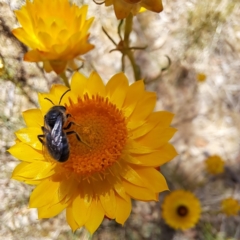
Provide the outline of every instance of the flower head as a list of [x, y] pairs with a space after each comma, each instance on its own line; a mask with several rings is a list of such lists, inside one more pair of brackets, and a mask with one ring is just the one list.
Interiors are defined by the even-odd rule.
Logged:
[[[119, 19], [121, 19], [126, 18], [131, 12], [134, 16], [135, 15], [139, 13], [139, 11], [143, 11], [143, 7], [144, 8], [151, 11], [159, 13], [160, 12], [163, 10], [162, 1], [160, 0], [105, 0], [105, 5], [108, 6], [113, 5], [116, 16]], [[142, 10], [141, 8], [142, 6]]]
[[224, 199], [221, 203], [221, 208], [223, 213], [224, 213], [228, 216], [232, 216], [237, 215], [239, 210], [240, 210], [240, 208], [239, 204], [237, 200], [230, 197], [231, 198], [228, 198]]
[[197, 81], [200, 82], [205, 82], [207, 77], [204, 73], [198, 73], [197, 76]]
[[170, 193], [170, 194], [166, 196], [162, 205], [162, 216], [168, 225], [175, 229], [179, 229], [184, 230], [195, 226], [199, 219], [200, 218], [201, 208], [199, 200], [196, 198], [194, 194], [188, 191], [181, 190], [177, 190]]
[[208, 157], [205, 161], [207, 171], [211, 174], [216, 175], [224, 172], [224, 162], [219, 156], [215, 155]]
[[72, 67], [76, 67], [74, 64], [74, 59], [80, 59], [80, 55], [84, 54], [91, 50], [94, 46], [88, 43], [88, 39], [89, 35], [88, 31], [92, 23], [93, 18], [86, 20], [86, 18], [88, 7], [86, 6], [79, 7], [75, 5], [71, 5], [68, 0], [33, 0], [33, 2], [27, 0], [25, 5], [19, 10], [15, 12], [18, 20], [22, 26], [22, 27], [13, 30], [13, 34], [23, 43], [33, 49], [25, 54], [24, 59], [25, 61], [36, 62], [44, 62], [44, 68], [47, 72], [54, 71], [58, 74], [63, 72], [67, 66]]
[[[125, 222], [131, 211], [131, 198], [144, 201], [158, 200], [158, 193], [168, 189], [165, 179], [155, 168], [171, 160], [177, 154], [173, 146], [168, 142], [176, 130], [169, 126], [174, 115], [165, 111], [153, 112], [156, 101], [156, 94], [144, 91], [144, 81], [138, 81], [129, 86], [128, 81], [123, 73], [117, 74], [111, 78], [105, 87], [98, 73], [92, 73], [89, 78], [78, 73], [74, 73], [71, 83], [71, 90], [61, 85], [54, 85], [49, 94], [39, 94], [40, 109], [32, 109], [23, 113], [27, 127], [16, 132], [17, 139], [16, 144], [8, 151], [14, 156], [22, 161], [14, 170], [12, 177], [17, 180], [37, 185], [30, 198], [30, 207], [38, 209], [39, 218], [47, 218], [55, 216], [65, 209], [67, 221], [73, 230], [84, 226], [92, 233], [97, 229], [105, 216], [121, 224]], [[52, 144], [47, 138], [51, 137], [50, 133], [55, 137], [57, 130], [66, 141], [63, 155], [69, 149], [70, 155], [61, 163], [57, 157], [47, 150], [47, 144]], [[49, 111], [53, 109], [53, 103], [57, 105], [61, 104], [64, 117], [62, 133], [58, 127], [63, 121], [48, 121]], [[42, 136], [44, 131], [46, 137]]]

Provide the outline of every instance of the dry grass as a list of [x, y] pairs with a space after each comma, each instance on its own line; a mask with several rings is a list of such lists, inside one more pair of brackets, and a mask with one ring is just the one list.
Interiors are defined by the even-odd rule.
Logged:
[[[166, 226], [161, 218], [160, 205], [164, 194], [161, 195], [160, 203], [152, 203], [133, 202], [132, 214], [123, 228], [112, 221], [105, 220], [92, 239], [97, 240], [153, 239], [176, 240], [205, 239], [210, 240], [219, 239], [240, 239], [239, 217], [226, 218], [218, 212], [221, 199], [232, 195], [240, 200], [239, 189], [240, 153], [239, 149], [240, 115], [240, 29], [239, 25], [240, 13], [240, 4], [238, 0], [203, 0], [175, 1], [164, 1], [165, 10], [160, 15], [148, 13], [143, 13], [135, 19], [132, 37], [133, 46], [149, 46], [145, 51], [136, 51], [135, 55], [138, 63], [142, 68], [142, 73], [146, 82], [146, 88], [152, 91], [156, 91], [158, 95], [157, 109], [162, 109], [174, 112], [176, 116], [173, 125], [179, 130], [172, 141], [180, 155], [162, 169], [169, 183], [170, 189], [186, 188], [192, 191], [200, 198], [203, 208], [202, 218], [196, 228], [185, 232], [176, 232]], [[64, 213], [50, 220], [37, 220], [36, 210], [28, 208], [28, 199], [32, 188], [16, 181], [10, 180], [11, 172], [18, 162], [5, 152], [14, 142], [14, 131], [24, 126], [21, 116], [22, 111], [37, 106], [37, 92], [46, 92], [52, 84], [60, 81], [54, 74], [45, 74], [38, 65], [22, 62], [22, 57], [27, 48], [20, 44], [11, 34], [10, 30], [18, 25], [11, 9], [18, 7], [24, 1], [0, 1], [0, 56], [5, 64], [5, 71], [0, 78], [0, 106], [2, 110], [0, 114], [0, 144], [1, 148], [0, 183], [0, 196], [2, 200], [0, 208], [0, 239], [39, 239], [43, 240], [52, 239], [91, 239], [88, 234], [83, 228], [73, 234], [66, 223]], [[121, 55], [117, 52], [109, 53], [114, 47], [101, 30], [102, 25], [117, 42], [117, 21], [113, 21], [114, 17], [111, 8], [107, 9], [103, 6], [96, 6], [91, 0], [89, 16], [94, 15], [96, 19], [92, 31], [91, 40], [96, 46], [95, 50], [86, 55], [86, 62], [82, 71], [87, 74], [95, 68], [104, 79], [109, 78], [121, 69], [120, 64]], [[226, 170], [224, 174], [214, 178], [206, 175], [203, 162], [206, 155], [217, 154], [222, 156], [226, 163]], [[204, 73], [207, 77], [206, 82], [198, 83], [196, 79], [197, 73]], [[166, 56], [170, 57], [172, 64], [166, 72], [161, 70], [166, 64]], [[126, 70], [129, 79], [134, 79], [129, 65]]]

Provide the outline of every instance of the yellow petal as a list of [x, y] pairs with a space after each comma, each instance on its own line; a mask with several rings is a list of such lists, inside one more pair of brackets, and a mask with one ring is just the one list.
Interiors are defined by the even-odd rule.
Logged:
[[[42, 57], [38, 51], [34, 50], [30, 50], [30, 51], [24, 54], [24, 56], [23, 60], [29, 62], [35, 62], [42, 61]], [[28, 45], [30, 45], [29, 43]]]
[[73, 93], [74, 93], [81, 98], [83, 95], [83, 94], [85, 91], [88, 79], [82, 74], [78, 72], [77, 72], [73, 74], [71, 81], [71, 88]]
[[12, 178], [16, 180], [22, 181], [30, 179], [31, 180], [39, 180], [50, 176], [54, 174], [54, 172], [52, 164], [48, 162], [41, 161], [38, 161], [30, 163], [23, 162], [18, 165], [14, 170], [12, 174]]
[[127, 196], [124, 188], [122, 185], [120, 181], [119, 183], [115, 183], [114, 185], [114, 189], [119, 196], [127, 201], [128, 197], [129, 198], [128, 194]]
[[24, 112], [23, 113], [23, 117], [25, 122], [28, 127], [36, 127], [38, 128], [44, 125], [44, 122], [42, 113], [40, 109], [31, 109], [29, 110], [28, 110]]
[[126, 18], [129, 14], [131, 10], [131, 4], [129, 4], [125, 2], [124, 3], [123, 5], [123, 1], [115, 1], [113, 2], [114, 6], [114, 9], [116, 16], [118, 19], [122, 19]]
[[93, 234], [100, 225], [104, 217], [104, 211], [100, 202], [94, 201], [93, 201], [91, 205], [91, 210], [90, 215], [86, 223], [85, 222], [85, 226], [90, 233]]
[[79, 226], [83, 226], [90, 217], [90, 213], [92, 206], [92, 196], [88, 195], [86, 195], [83, 197], [79, 195], [77, 195], [74, 200], [73, 199], [72, 206], [73, 216], [76, 222]]
[[59, 200], [63, 202], [68, 202], [73, 196], [77, 191], [78, 186], [78, 182], [76, 180], [74, 176], [72, 176], [68, 178], [63, 180], [60, 182], [59, 191]]
[[22, 142], [18, 142], [7, 151], [16, 158], [20, 160], [28, 162], [32, 162], [36, 160], [44, 160], [44, 158], [42, 154], [42, 151], [39, 151], [33, 148], [27, 144], [26, 144]]
[[159, 13], [160, 12], [163, 10], [162, 1], [160, 0], [145, 0], [141, 2], [142, 7], [144, 7], [149, 10], [155, 12]]
[[140, 8], [139, 13], [145, 12], [147, 10], [145, 8], [141, 7], [141, 10]]
[[127, 145], [127, 150], [130, 152], [128, 153], [144, 154], [150, 153], [154, 151], [152, 147], [150, 146], [145, 146], [142, 144], [132, 139], [128, 139], [127, 142], [126, 147]]
[[129, 86], [126, 96], [123, 106], [124, 115], [127, 117], [131, 115], [135, 108], [139, 100], [140, 101], [144, 95], [145, 91], [144, 89], [144, 85], [143, 81], [138, 81], [136, 82], [135, 82]]
[[23, 28], [16, 28], [18, 29], [14, 29], [12, 32], [15, 37], [19, 39], [18, 40], [26, 45], [31, 47], [31, 48], [35, 47], [35, 43], [32, 38], [33, 37], [29, 36]]
[[105, 87], [101, 78], [98, 74], [97, 72], [92, 72], [92, 74], [90, 76], [86, 86], [87, 92], [88, 92], [90, 96], [95, 95], [97, 95], [105, 97], [106, 94]]
[[144, 124], [137, 128], [135, 127], [137, 126], [133, 126], [134, 128], [134, 129], [130, 131], [131, 137], [133, 139], [139, 138], [139, 137], [143, 136], [150, 131], [155, 127], [156, 127], [157, 125], [159, 130], [160, 128], [163, 130], [169, 126], [173, 118], [174, 114], [170, 113], [171, 112], [160, 111], [159, 112], [155, 112], [151, 113], [149, 117], [146, 120]]
[[155, 149], [156, 148], [158, 148], [166, 144], [173, 136], [177, 130], [173, 128], [167, 128], [162, 131], [161, 126], [160, 127], [156, 127], [147, 134], [144, 136], [136, 140], [138, 143], [143, 145], [150, 146]]
[[68, 206], [66, 210], [66, 218], [68, 223], [72, 230], [73, 231], [77, 230], [77, 229], [81, 227], [76, 223], [76, 222], [73, 215], [73, 210], [72, 206]]
[[62, 212], [66, 207], [67, 209], [68, 204], [66, 203], [60, 203], [62, 202], [58, 203], [54, 205], [46, 206], [39, 208], [38, 209], [38, 215], [39, 219], [46, 218], [50, 218], [55, 216]]
[[138, 102], [133, 111], [133, 112], [128, 119], [128, 125], [127, 123], [128, 128], [132, 129], [136, 128], [140, 126], [144, 123], [146, 122], [146, 118], [152, 113], [155, 107], [156, 101], [156, 95], [155, 93], [147, 92], [142, 96], [142, 99], [138, 101]]
[[[43, 69], [48, 73], [52, 71], [53, 71], [53, 70], [49, 62], [50, 61], [44, 61], [43, 59]], [[25, 57], [24, 60], [26, 61], [28, 60], [25, 60]], [[26, 54], [25, 55], [26, 57]]]
[[119, 73], [115, 75], [108, 81], [108, 82], [106, 86], [107, 96], [109, 96], [111, 102], [115, 104], [120, 109], [121, 109], [125, 99], [128, 87], [129, 87], [128, 79], [126, 77], [124, 73]]
[[139, 168], [135, 168], [135, 170], [141, 177], [144, 182], [147, 186], [149, 188], [154, 192], [156, 193], [168, 190], [168, 186], [164, 177], [160, 172], [153, 168], [147, 168], [137, 167]]
[[53, 40], [50, 34], [46, 32], [38, 32], [37, 34], [37, 38], [39, 38], [39, 41], [45, 45], [51, 44], [52, 46], [52, 42]]
[[65, 71], [67, 66], [68, 61], [58, 60], [60, 61], [49, 61], [50, 64], [53, 70], [58, 74], [59, 74]]
[[131, 212], [132, 207], [131, 202], [131, 200], [129, 196], [127, 199], [122, 199], [121, 197], [117, 196], [116, 197], [116, 206], [117, 204], [116, 211], [116, 222], [117, 222], [123, 225], [128, 218]]
[[111, 188], [109, 191], [101, 195], [100, 196], [100, 201], [103, 208], [107, 217], [111, 219], [115, 219], [116, 209], [116, 200], [114, 191]]
[[160, 148], [150, 153], [146, 154], [132, 154], [124, 159], [127, 162], [141, 166], [148, 166], [155, 167], [160, 166], [171, 160], [176, 156], [178, 155], [178, 154], [175, 149], [171, 144], [167, 143]]
[[15, 14], [21, 26], [24, 26], [24, 29], [27, 30], [29, 30], [25, 32], [32, 31], [32, 29], [33, 31], [30, 17], [27, 13], [27, 11], [26, 7], [23, 6], [21, 10], [22, 11], [18, 10], [14, 11]]
[[[69, 88], [63, 85], [59, 84], [56, 84], [51, 87], [50, 94], [48, 95], [53, 96], [54, 96], [54, 99], [52, 100], [55, 106], [56, 105], [64, 105], [68, 103], [69, 103], [68, 96], [69, 98], [70, 93]], [[47, 100], [45, 99], [44, 99], [45, 101]]]
[[125, 189], [127, 194], [132, 198], [137, 200], [146, 201], [156, 201], [158, 200], [156, 196], [155, 192], [154, 192], [149, 189], [137, 186], [132, 184], [127, 181], [123, 180], [122, 183]]
[[106, 0], [104, 1], [105, 5], [105, 6], [109, 6], [113, 4], [113, 0]]
[[33, 127], [28, 127], [30, 128], [25, 128], [21, 129], [16, 132], [15, 133], [18, 139], [34, 148], [38, 150], [42, 150], [42, 144], [39, 140], [37, 136], [40, 135], [42, 135], [42, 131], [40, 127], [39, 128]]
[[58, 198], [59, 187], [60, 183], [59, 182], [55, 182], [50, 179], [45, 179], [34, 189], [30, 197], [29, 207], [32, 208], [37, 208], [52, 204], [54, 204], [53, 201], [57, 196]]
[[142, 187], [143, 187], [147, 186], [145, 185], [143, 180], [142, 180], [141, 176], [139, 176], [137, 172], [129, 166], [127, 166], [126, 169], [125, 169], [122, 171], [120, 173], [123, 178], [132, 184]]

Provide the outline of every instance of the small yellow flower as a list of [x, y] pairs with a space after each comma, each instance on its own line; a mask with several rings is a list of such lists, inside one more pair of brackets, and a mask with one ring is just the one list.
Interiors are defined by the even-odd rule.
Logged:
[[205, 161], [207, 171], [211, 174], [216, 175], [224, 172], [224, 162], [219, 156], [215, 155], [208, 157]]
[[222, 212], [226, 214], [228, 216], [232, 216], [237, 215], [240, 208], [239, 204], [237, 200], [230, 197], [231, 198], [228, 198], [224, 199], [221, 203]]
[[33, 0], [33, 2], [27, 0], [25, 5], [19, 10], [15, 12], [16, 16], [22, 27], [12, 30], [13, 34], [23, 43], [33, 49], [25, 54], [24, 59], [25, 61], [36, 62], [44, 62], [44, 68], [47, 72], [54, 71], [58, 74], [63, 72], [67, 66], [74, 68], [75, 66], [74, 59], [80, 59], [80, 55], [84, 54], [91, 50], [94, 46], [88, 42], [89, 35], [88, 31], [93, 21], [93, 18], [86, 20], [86, 18], [88, 7], [86, 6], [79, 7], [75, 5], [71, 5], [68, 0]]
[[197, 76], [197, 81], [200, 82], [205, 82], [207, 77], [206, 76], [204, 73], [198, 73]]
[[[55, 216], [65, 209], [67, 221], [73, 230], [85, 226], [91, 234], [98, 228], [105, 216], [121, 224], [125, 222], [131, 211], [131, 199], [146, 201], [158, 200], [158, 193], [168, 189], [164, 176], [155, 169], [174, 158], [177, 154], [173, 146], [168, 142], [176, 131], [169, 126], [173, 117], [171, 113], [163, 111], [153, 112], [156, 101], [156, 93], [145, 91], [143, 81], [138, 81], [129, 86], [128, 80], [123, 73], [115, 74], [105, 86], [98, 73], [92, 73], [88, 78], [77, 72], [73, 75], [70, 91], [67, 87], [60, 85], [53, 86], [49, 94], [39, 94], [40, 109], [32, 109], [23, 113], [27, 127], [16, 132], [17, 140], [15, 145], [8, 150], [11, 154], [22, 161], [13, 172], [12, 178], [30, 184], [37, 185], [30, 198], [30, 208], [37, 208], [39, 218], [49, 218]], [[67, 160], [61, 163], [51, 158], [37, 136], [43, 134], [41, 127], [44, 125], [44, 118], [53, 106], [52, 102], [57, 105], [65, 92], [60, 104], [66, 108], [66, 123], [74, 122], [69, 129], [63, 129], [63, 133], [71, 132], [76, 134], [67, 135], [67, 145], [71, 151]], [[55, 125], [55, 132], [59, 131], [57, 125], [52, 124], [52, 129]]]
[[5, 65], [4, 61], [2, 57], [0, 57], [0, 76], [2, 76], [5, 72]]
[[166, 223], [173, 228], [177, 230], [178, 229], [184, 230], [195, 226], [197, 223], [200, 217], [201, 212], [201, 208], [200, 201], [196, 198], [194, 194], [188, 191], [181, 190], [177, 190], [170, 193], [170, 194], [166, 196], [162, 205], [162, 216]]
[[[160, 0], [105, 0], [105, 5], [108, 6], [113, 5], [116, 16], [119, 20], [120, 19], [126, 18], [131, 12], [134, 16], [135, 15], [139, 13], [139, 11], [143, 11], [143, 7], [144, 8], [151, 11], [159, 13], [160, 12], [163, 10], [162, 1]], [[142, 10], [141, 8], [142, 6]]]

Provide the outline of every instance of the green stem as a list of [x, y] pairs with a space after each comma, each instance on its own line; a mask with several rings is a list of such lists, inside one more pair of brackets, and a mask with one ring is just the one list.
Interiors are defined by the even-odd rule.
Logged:
[[130, 50], [131, 51], [127, 51], [126, 54], [129, 59], [133, 69], [135, 81], [141, 80], [141, 74], [139, 66], [136, 64], [132, 51]]
[[69, 81], [68, 83], [68, 78], [66, 76], [65, 72], [64, 72], [59, 75], [60, 77], [63, 81], [65, 85], [69, 88], [70, 88]]
[[132, 67], [134, 74], [135, 81], [140, 80], [141, 78], [141, 74], [139, 66], [136, 63], [134, 58], [133, 53], [129, 45], [130, 44], [129, 41], [130, 33], [132, 32], [133, 16], [132, 14], [129, 14], [125, 21], [124, 39], [124, 48], [125, 50], [123, 54], [127, 55], [127, 56], [129, 59], [132, 66]]

